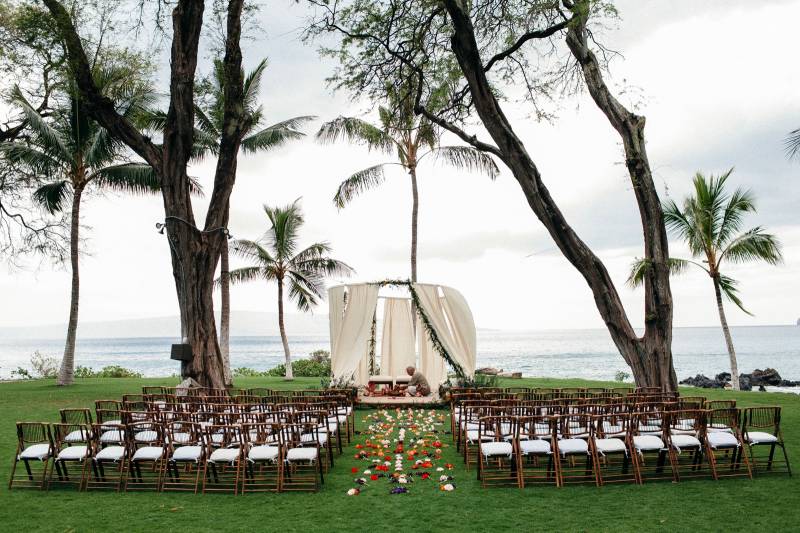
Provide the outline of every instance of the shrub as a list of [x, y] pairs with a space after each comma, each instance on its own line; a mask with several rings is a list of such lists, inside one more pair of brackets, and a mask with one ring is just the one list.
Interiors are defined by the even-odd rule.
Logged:
[[309, 360], [322, 364], [330, 365], [330, 353], [326, 350], [317, 350], [310, 353]]
[[[331, 371], [330, 362], [322, 363], [309, 359], [302, 359], [292, 362], [293, 375], [296, 377], [328, 377]], [[269, 370], [267, 375], [275, 377], [281, 377], [285, 376], [285, 364], [281, 364]]]
[[630, 377], [630, 374], [626, 372], [622, 371], [618, 371], [615, 375], [615, 381], [619, 382], [623, 382], [627, 381]]
[[108, 365], [97, 371], [90, 367], [78, 366], [74, 373], [76, 378], [141, 378], [143, 374], [117, 365]]
[[34, 376], [26, 369], [22, 367], [19, 367], [15, 370], [11, 370], [11, 375], [12, 379], [16, 377], [16, 378], [21, 379], [34, 379]]
[[31, 364], [35, 377], [49, 379], [55, 378], [58, 372], [59, 362], [56, 358], [44, 356], [37, 349], [31, 357]]
[[264, 377], [270, 375], [268, 371], [258, 371], [254, 369], [247, 367], [241, 367], [233, 369], [233, 377]]

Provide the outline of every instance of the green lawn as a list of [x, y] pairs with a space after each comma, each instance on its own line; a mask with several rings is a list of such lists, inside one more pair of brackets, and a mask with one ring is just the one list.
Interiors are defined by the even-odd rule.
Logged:
[[[56, 421], [59, 407], [92, 406], [95, 399], [120, 397], [125, 392], [138, 392], [142, 384], [171, 385], [171, 379], [80, 379], [72, 388], [62, 389], [47, 381], [0, 383], [0, 523], [3, 531], [218, 531], [222, 530], [261, 531], [548, 531], [644, 531], [797, 530], [800, 519], [800, 477], [776, 476], [746, 479], [708, 480], [651, 483], [643, 486], [571, 486], [566, 488], [480, 489], [472, 471], [466, 472], [453, 447], [446, 448], [444, 457], [457, 465], [453, 473], [457, 487], [453, 493], [440, 492], [431, 484], [415, 483], [409, 494], [389, 496], [389, 484], [374, 482], [357, 498], [344, 494], [353, 485], [350, 467], [365, 465], [353, 459], [354, 447], [346, 449], [319, 494], [249, 494], [245, 496], [138, 493], [78, 493], [68, 489], [45, 493], [29, 490], [7, 491], [6, 485], [15, 447], [14, 421], [21, 420]], [[703, 391], [713, 398], [737, 397], [740, 405], [783, 405], [783, 427], [795, 471], [800, 472], [800, 395]], [[616, 384], [569, 380], [526, 379], [505, 381], [503, 385], [553, 387], [582, 386], [612, 386]], [[237, 379], [237, 386], [285, 388], [285, 383], [278, 378]], [[319, 385], [318, 378], [299, 378], [291, 386], [300, 389]], [[698, 394], [695, 389], [686, 389], [683, 394]]]

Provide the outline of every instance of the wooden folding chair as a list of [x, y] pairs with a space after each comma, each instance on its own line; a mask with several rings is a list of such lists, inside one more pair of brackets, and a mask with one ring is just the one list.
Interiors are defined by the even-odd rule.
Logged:
[[[781, 428], [781, 407], [776, 406], [746, 408], [743, 412], [742, 433], [754, 474], [771, 472], [778, 473], [788, 473], [791, 477], [791, 469]], [[775, 469], [776, 460], [775, 453], [777, 448], [780, 448], [783, 456], [783, 461], [778, 460], [777, 464], [784, 468]], [[756, 450], [765, 449], [766, 454], [756, 454]]]
[[226, 492], [238, 494], [239, 482], [241, 473], [244, 444], [241, 425], [227, 424], [225, 425], [211, 425], [205, 427], [205, 439], [208, 447], [204, 465], [202, 492]]
[[249, 492], [279, 492], [282, 488], [281, 482], [283, 474], [284, 460], [283, 449], [281, 443], [281, 424], [276, 422], [256, 422], [242, 425], [242, 433], [245, 443], [244, 450], [245, 464], [241, 471], [242, 475], [242, 493]]
[[[16, 426], [17, 438], [17, 445], [8, 486], [9, 490], [15, 487], [23, 487], [45, 489], [48, 477], [48, 472], [54, 453], [54, 446], [50, 426], [41, 422], [17, 422]], [[17, 473], [17, 467], [21, 461], [24, 467], [24, 472]]]
[[605, 412], [599, 412], [592, 415], [589, 442], [592, 455], [596, 482], [597, 486], [602, 486], [608, 483], [622, 483], [626, 482], [641, 483], [634, 458], [636, 452], [632, 441], [631, 418], [628, 413], [612, 408]]
[[127, 462], [124, 485], [124, 491], [141, 490], [160, 490], [163, 471], [166, 467], [167, 455], [166, 435], [162, 424], [152, 420], [126, 422], [126, 439], [128, 443], [130, 458]]
[[520, 488], [524, 488], [528, 484], [553, 484], [560, 487], [559, 464], [555, 453], [554, 443], [557, 438], [559, 420], [558, 416], [553, 416], [534, 414], [527, 416], [519, 416], [517, 424], [517, 434], [514, 442], [516, 447], [517, 467]]
[[[48, 490], [54, 485], [69, 485], [81, 490], [85, 476], [85, 470], [89, 463], [90, 451], [92, 436], [91, 426], [83, 424], [61, 423], [52, 425], [52, 430], [54, 442], [54, 456], [53, 467], [50, 471], [47, 486]], [[76, 467], [77, 471], [70, 472], [71, 466]]]
[[[128, 444], [125, 438], [125, 426], [121, 424], [98, 423], [93, 426], [89, 464], [90, 468], [84, 468], [83, 484], [84, 490], [109, 489], [119, 492], [124, 485], [125, 476], [127, 471], [127, 462], [129, 458]], [[113, 440], [107, 437], [103, 438], [108, 435], [114, 436]], [[118, 441], [117, 435], [122, 436]]]
[[520, 487], [520, 482], [517, 470], [517, 457], [515, 443], [517, 435], [517, 417], [506, 414], [494, 414], [490, 416], [481, 418], [478, 431], [477, 475], [483, 487], [512, 485]]
[[740, 412], [735, 408], [707, 410], [707, 436], [705, 440], [707, 455], [711, 464], [714, 480], [723, 477], [746, 476], [752, 479], [752, 473], [749, 460], [745, 451], [745, 446], [739, 424]]
[[167, 444], [167, 459], [161, 473], [160, 486], [162, 491], [188, 491], [197, 493], [199, 487], [207, 450], [204, 430], [197, 422], [176, 419], [163, 423]]

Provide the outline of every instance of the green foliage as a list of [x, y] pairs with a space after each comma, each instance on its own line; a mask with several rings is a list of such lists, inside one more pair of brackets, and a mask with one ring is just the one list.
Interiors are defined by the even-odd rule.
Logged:
[[26, 369], [22, 367], [17, 367], [17, 369], [11, 371], [11, 375], [12, 379], [34, 379], [34, 376]]
[[[331, 372], [330, 362], [324, 363], [307, 359], [300, 359], [292, 362], [292, 366], [293, 376], [298, 377], [329, 377]], [[286, 370], [284, 363], [277, 366], [267, 371], [267, 375], [275, 377], [281, 377], [285, 376]]]
[[615, 373], [615, 378], [614, 378], [616, 382], [624, 382], [630, 379], [631, 375], [628, 373], [623, 371], [619, 371]]
[[141, 378], [143, 374], [117, 365], [108, 365], [97, 371], [90, 367], [79, 366], [75, 369], [74, 376], [77, 378]]
[[260, 371], [247, 367], [239, 367], [232, 370], [233, 376], [237, 378], [242, 377], [259, 377], [270, 376], [269, 371]]

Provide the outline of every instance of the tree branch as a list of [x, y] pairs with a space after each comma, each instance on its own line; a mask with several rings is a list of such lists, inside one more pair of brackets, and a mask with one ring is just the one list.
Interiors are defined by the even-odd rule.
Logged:
[[543, 39], [551, 36], [564, 29], [575, 19], [574, 15], [571, 19], [566, 19], [562, 22], [542, 30], [538, 30], [530, 31], [522, 35], [513, 45], [492, 57], [483, 68], [484, 72], [488, 72], [496, 63], [505, 59], [517, 51], [527, 42], [534, 39]]

